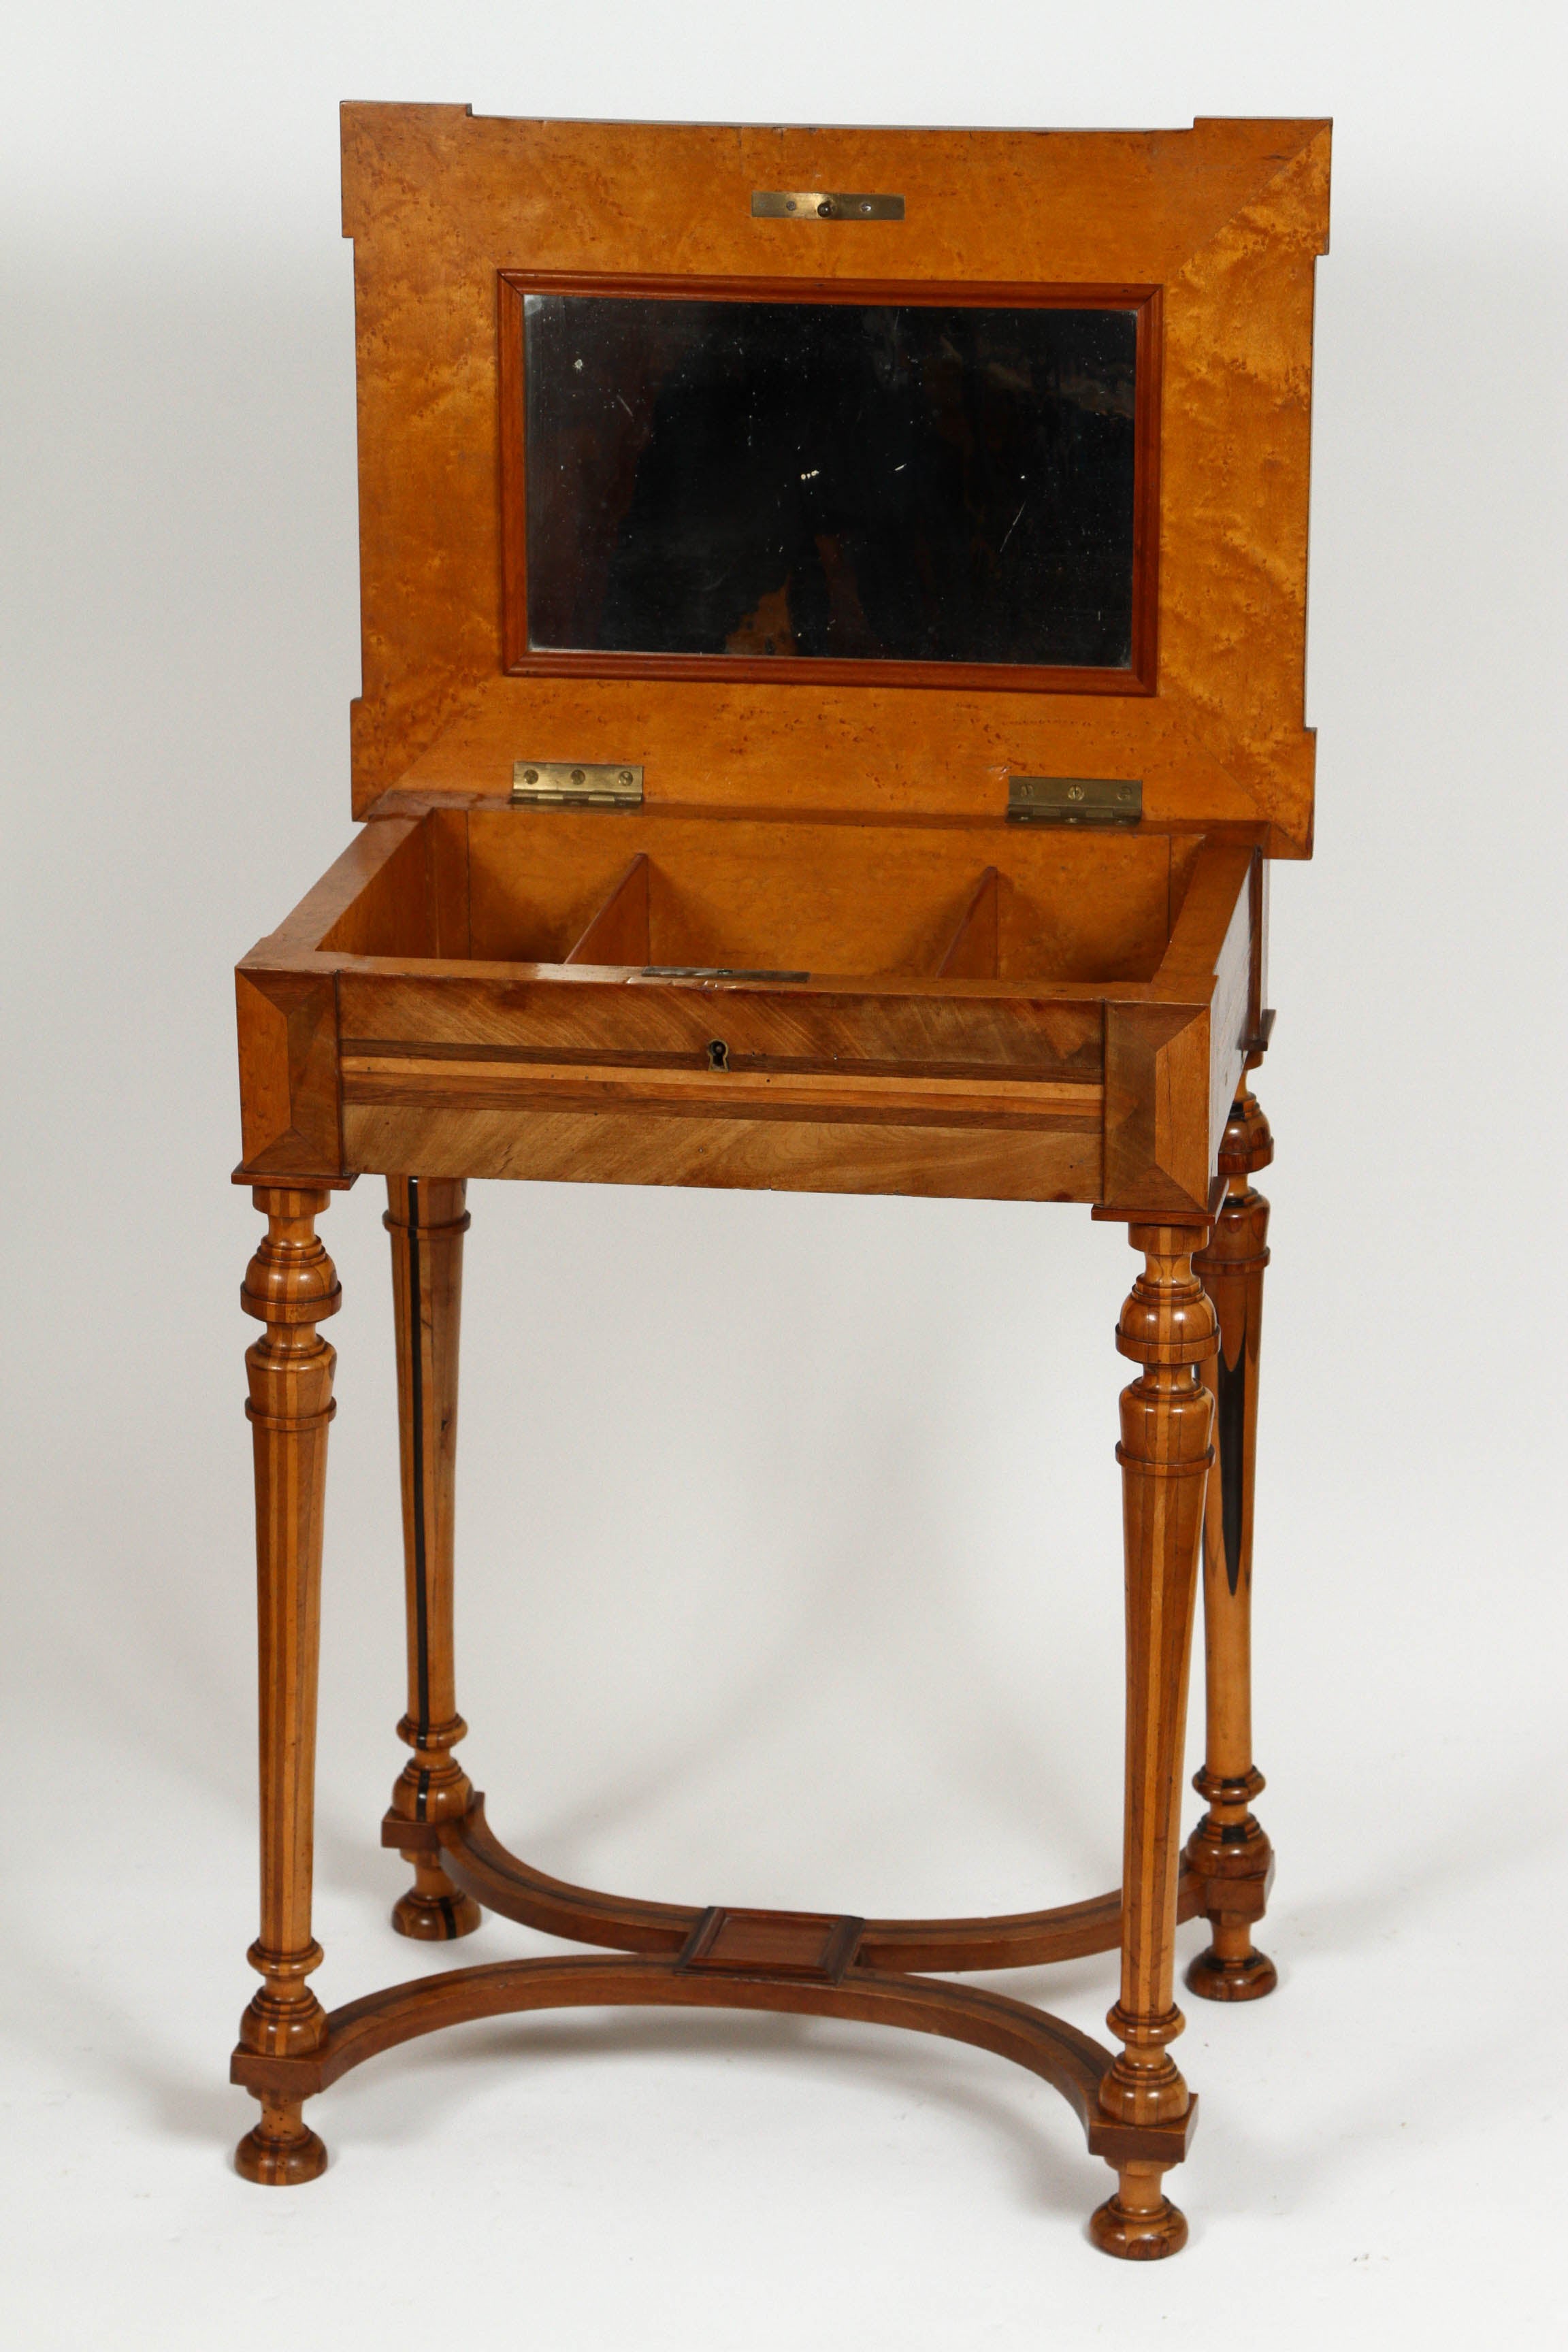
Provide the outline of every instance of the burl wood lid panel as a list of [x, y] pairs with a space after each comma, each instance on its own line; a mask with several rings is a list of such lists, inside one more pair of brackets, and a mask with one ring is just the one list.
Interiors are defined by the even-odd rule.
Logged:
[[[1198, 121], [1191, 131], [1144, 133], [776, 129], [483, 120], [461, 108], [356, 104], [343, 110], [344, 229], [356, 242], [363, 676], [353, 719], [354, 808], [361, 814], [394, 785], [503, 796], [517, 757], [643, 761], [649, 800], [977, 814], [1003, 804], [1005, 771], [1142, 777], [1146, 822], [1252, 825], [1272, 854], [1306, 855], [1310, 847], [1313, 743], [1302, 723], [1313, 262], [1326, 246], [1330, 126], [1319, 121]], [[518, 270], [697, 278], [1161, 289], [1162, 337], [1157, 648], [1153, 694], [1027, 692], [750, 681], [507, 677], [502, 667], [498, 359], [500, 274]], [[902, 222], [806, 224], [751, 216], [752, 191], [784, 187], [894, 189], [906, 198]]]

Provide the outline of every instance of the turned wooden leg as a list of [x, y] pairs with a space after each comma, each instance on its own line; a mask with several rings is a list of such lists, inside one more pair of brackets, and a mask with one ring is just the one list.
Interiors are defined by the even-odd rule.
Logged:
[[1194, 1993], [1213, 2000], [1251, 2000], [1272, 1990], [1278, 1979], [1274, 1963], [1252, 1946], [1253, 1927], [1264, 1911], [1273, 1867], [1272, 1847], [1249, 1806], [1266, 1784], [1252, 1761], [1250, 1628], [1258, 1383], [1268, 1203], [1250, 1184], [1251, 1175], [1270, 1162], [1273, 1146], [1267, 1121], [1251, 1092], [1244, 1089], [1232, 1109], [1218, 1162], [1229, 1188], [1215, 1232], [1194, 1262], [1217, 1313], [1220, 1346], [1204, 1376], [1215, 1399], [1216, 1467], [1209, 1482], [1204, 1536], [1204, 1600], [1206, 1700], [1205, 1760], [1194, 1784], [1209, 1807], [1186, 1846], [1188, 1863], [1203, 1881], [1212, 1944], [1189, 1965], [1184, 1982]]
[[[305, 1979], [323, 1957], [310, 1929], [314, 1778], [321, 1551], [327, 1446], [335, 1354], [316, 1329], [342, 1303], [335, 1271], [313, 1227], [331, 1197], [325, 1190], [261, 1187], [253, 1192], [256, 1208], [268, 1218], [268, 1233], [251, 1262], [241, 1294], [244, 1308], [267, 1327], [247, 1355], [255, 1468], [259, 1652], [260, 1935], [247, 1956], [264, 1980], [240, 2021], [240, 2049], [274, 2057], [308, 2053], [324, 2040], [324, 2011]], [[301, 2103], [262, 2099], [261, 2119], [237, 2148], [237, 2168], [247, 2178], [269, 2186], [310, 2181], [326, 2168], [325, 2146], [301, 2120]]]
[[[468, 1224], [464, 1181], [392, 1177], [385, 1223], [391, 1235], [397, 1356], [408, 1658], [408, 1707], [397, 1731], [415, 1752], [395, 1786], [384, 1833], [392, 1839], [402, 1822], [431, 1823], [468, 1812], [472, 1785], [450, 1751], [468, 1732], [456, 1706], [453, 1630], [455, 1468], [463, 1237]], [[450, 1881], [436, 1850], [410, 1845], [399, 1849], [415, 1871], [415, 1885], [398, 1899], [391, 1916], [395, 1929], [408, 1937], [437, 1940], [466, 1936], [481, 1923], [479, 1905]]]
[[[1211, 1457], [1212, 1402], [1197, 1370], [1215, 1347], [1214, 1310], [1191, 1264], [1194, 1229], [1150, 1223], [1131, 1225], [1129, 1239], [1146, 1257], [1117, 1328], [1118, 1349], [1144, 1369], [1121, 1399], [1127, 1624], [1127, 1702], [1121, 1996], [1107, 2021], [1125, 2047], [1100, 2083], [1100, 2105], [1105, 2116], [1128, 2126], [1168, 2121], [1186, 2114], [1191, 2095], [1167, 2049], [1184, 2023], [1173, 2001], [1174, 1947], [1179, 1874], [1179, 1803], [1186, 1696], [1205, 1486]], [[1141, 2161], [1118, 2166], [1118, 2190], [1091, 2218], [1091, 2235], [1100, 2249], [1123, 2258], [1154, 2259], [1174, 2252], [1186, 2242], [1186, 2221], [1162, 2193], [1163, 2164]]]

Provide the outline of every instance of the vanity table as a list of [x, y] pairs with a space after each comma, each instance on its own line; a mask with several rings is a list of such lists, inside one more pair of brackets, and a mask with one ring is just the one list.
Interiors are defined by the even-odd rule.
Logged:
[[[353, 715], [353, 838], [335, 865], [237, 970], [243, 1163], [266, 1232], [246, 1276], [260, 1635], [261, 1926], [232, 2075], [261, 2105], [237, 2162], [258, 2183], [308, 2181], [327, 2160], [302, 2107], [353, 2065], [447, 2022], [569, 2005], [711, 2005], [848, 2017], [972, 2042], [1031, 2070], [1064, 2094], [1116, 2182], [1089, 2226], [1108, 2253], [1159, 2258], [1186, 2237], [1163, 2177], [1187, 2151], [1196, 2104], [1173, 2056], [1177, 1921], [1210, 1925], [1185, 1983], [1200, 1999], [1248, 2000], [1275, 1983], [1253, 1937], [1272, 1876], [1248, 1710], [1252, 1506], [1269, 1131], [1249, 1085], [1269, 1039], [1265, 961], [1268, 862], [1311, 852], [1313, 740], [1302, 724], [1313, 269], [1327, 243], [1328, 124], [1221, 120], [1155, 133], [759, 128], [479, 119], [461, 107], [363, 104], [343, 109], [344, 230], [355, 244], [363, 680]], [[1114, 1339], [1136, 1373], [1121, 1400], [1127, 1642], [1123, 1880], [1108, 1895], [1016, 1916], [883, 1919], [652, 1902], [558, 1882], [502, 1846], [464, 1768], [452, 1640], [458, 1323], [469, 1178], [923, 1194], [1068, 1203], [1125, 1224], [1139, 1264]], [[392, 1921], [405, 1937], [460, 1939], [487, 1909], [587, 1948], [581, 1954], [454, 1968], [323, 2009], [312, 1990], [311, 1837], [322, 1513], [339, 1286], [316, 1220], [362, 1173], [385, 1178], [396, 1316], [408, 1647], [407, 1751], [381, 1832], [411, 1874]], [[1119, 1949], [1113, 2047], [963, 1976]], [[1202, 1582], [1207, 1715], [1201, 1813], [1184, 1848], [1179, 1820], [1188, 1661]]]

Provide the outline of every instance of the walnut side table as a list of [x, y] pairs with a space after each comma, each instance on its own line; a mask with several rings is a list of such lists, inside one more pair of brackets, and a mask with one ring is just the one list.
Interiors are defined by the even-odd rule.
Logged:
[[[1249, 1724], [1249, 1601], [1268, 1129], [1247, 1082], [1268, 1042], [1265, 962], [1268, 861], [1310, 854], [1313, 740], [1301, 723], [1313, 260], [1326, 247], [1329, 125], [1219, 121], [1152, 134], [777, 130], [482, 120], [453, 106], [344, 108], [345, 229], [356, 245], [364, 686], [353, 727], [356, 838], [237, 976], [245, 1182], [268, 1225], [241, 1296], [263, 1330], [247, 1356], [256, 1474], [260, 1654], [261, 1927], [232, 2076], [261, 2103], [237, 2161], [258, 2183], [304, 2182], [327, 2161], [302, 2105], [357, 2063], [446, 2023], [534, 2008], [669, 2004], [803, 2011], [903, 2026], [990, 2048], [1061, 2090], [1117, 2180], [1090, 2229], [1108, 2253], [1153, 2259], [1185, 2242], [1163, 2177], [1186, 2152], [1196, 2105], [1172, 2056], [1175, 1926], [1202, 1915], [1212, 1937], [1185, 1981], [1203, 1999], [1256, 1999], [1276, 1980], [1252, 1937], [1272, 1878]], [[552, 1880], [502, 1847], [462, 1765], [452, 1637], [458, 1322], [469, 1177], [869, 1192], [1077, 1202], [1124, 1223], [1142, 1262], [1115, 1334], [1138, 1375], [1121, 1396], [1127, 1636], [1123, 1885], [1107, 1895], [1018, 1916], [881, 1920], [629, 1900]], [[392, 1924], [417, 1939], [461, 1938], [489, 1909], [592, 1950], [441, 1972], [323, 2010], [312, 1989], [311, 1844], [322, 1514], [339, 1287], [315, 1220], [363, 1172], [386, 1177], [396, 1319], [409, 1675], [404, 1765], [381, 1835], [413, 1869]], [[1113, 2051], [1030, 2005], [950, 1979], [1118, 1948]], [[1200, 1558], [1207, 1664], [1205, 1811], [1182, 1849], [1179, 1781]]]

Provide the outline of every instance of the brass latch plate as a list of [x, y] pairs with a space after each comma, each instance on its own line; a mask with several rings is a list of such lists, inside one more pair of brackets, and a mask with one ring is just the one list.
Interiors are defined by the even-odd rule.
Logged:
[[803, 971], [717, 967], [676, 967], [647, 965], [641, 968], [637, 976], [645, 979], [680, 979], [742, 981], [772, 982], [805, 982], [811, 978], [810, 972]]
[[640, 807], [643, 800], [643, 766], [606, 762], [515, 761], [510, 799], [513, 804], [556, 806]]
[[813, 191], [758, 191], [752, 194], [751, 210], [752, 217], [798, 218], [804, 220], [902, 220], [905, 215], [905, 200], [901, 194]]
[[1133, 825], [1142, 821], [1142, 780], [1008, 775], [1007, 822], [1058, 825]]

